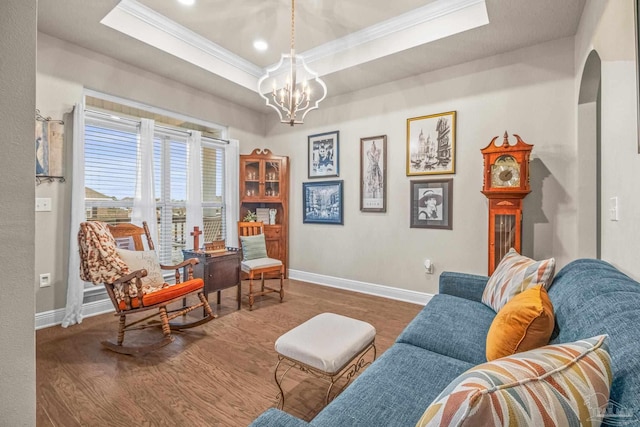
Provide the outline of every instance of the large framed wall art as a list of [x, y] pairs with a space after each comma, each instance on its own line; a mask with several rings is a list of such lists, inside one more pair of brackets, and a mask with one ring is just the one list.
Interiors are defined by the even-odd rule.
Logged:
[[343, 225], [343, 180], [337, 181], [309, 182], [303, 184], [303, 223], [336, 224]]
[[308, 136], [308, 178], [339, 177], [339, 131], [333, 131], [320, 134], [312, 135]]
[[410, 228], [417, 228], [452, 229], [452, 210], [453, 188], [453, 179], [443, 179], [439, 180], [429, 180], [411, 181], [411, 191]]
[[387, 139], [386, 135], [371, 137], [361, 138], [360, 143], [360, 210], [363, 212], [386, 212], [386, 168], [387, 146]]
[[407, 145], [406, 172], [407, 176], [418, 175], [445, 174], [455, 174], [456, 111], [435, 114], [407, 119]]

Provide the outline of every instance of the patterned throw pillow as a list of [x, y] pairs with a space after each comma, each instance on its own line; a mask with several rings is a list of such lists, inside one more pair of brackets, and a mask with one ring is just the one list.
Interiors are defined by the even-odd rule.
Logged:
[[[126, 263], [129, 268], [130, 272], [142, 269], [147, 269], [147, 276], [142, 279], [142, 286], [143, 294], [148, 294], [168, 286], [164, 280], [157, 255], [154, 250], [142, 251], [133, 251], [118, 248], [117, 252], [121, 259]], [[129, 293], [131, 297], [137, 296], [137, 291], [135, 286], [130, 286], [130, 291]]]
[[482, 298], [482, 302], [498, 312], [511, 298], [525, 290], [538, 284], [542, 284], [548, 290], [550, 286], [555, 272], [555, 259], [551, 258], [540, 261], [536, 261], [519, 254], [512, 248], [503, 258], [489, 279], [485, 288]]
[[437, 426], [581, 426], [600, 426], [607, 407], [612, 379], [611, 365], [606, 334], [572, 343], [548, 346], [496, 360], [472, 368], [455, 379], [434, 401], [426, 410], [416, 427]]
[[552, 304], [543, 285], [536, 285], [513, 297], [495, 316], [487, 334], [486, 347], [486, 355], [488, 362], [496, 359], [547, 345], [554, 329], [554, 313]]

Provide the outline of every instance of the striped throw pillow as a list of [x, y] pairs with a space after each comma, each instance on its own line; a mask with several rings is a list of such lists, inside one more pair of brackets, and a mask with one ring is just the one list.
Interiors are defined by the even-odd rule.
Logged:
[[416, 427], [447, 426], [465, 427], [470, 426], [600, 426], [606, 411], [612, 379], [611, 365], [606, 334], [572, 343], [547, 346], [492, 361], [472, 368], [455, 379], [435, 400], [426, 410]]
[[516, 295], [540, 283], [548, 290], [551, 284], [555, 271], [555, 259], [551, 258], [540, 261], [536, 261], [519, 254], [512, 248], [502, 259], [488, 281], [482, 296], [482, 302], [497, 312], [512, 298]]

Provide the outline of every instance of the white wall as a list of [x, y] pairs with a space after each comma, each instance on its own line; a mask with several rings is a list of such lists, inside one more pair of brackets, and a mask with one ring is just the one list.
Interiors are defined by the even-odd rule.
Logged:
[[[49, 36], [39, 32], [37, 49], [37, 89], [36, 104], [44, 116], [60, 119], [72, 110], [74, 104], [82, 100], [84, 87], [203, 120], [229, 126], [229, 137], [240, 140], [240, 150], [262, 145], [264, 130], [264, 116], [226, 100], [202, 93], [192, 88]], [[52, 201], [52, 212], [38, 212], [35, 219], [36, 241], [35, 248], [36, 276], [42, 273], [51, 273], [52, 287], [40, 289], [36, 284], [36, 312], [40, 313], [65, 307], [66, 300], [67, 266], [69, 254], [68, 244], [71, 182], [61, 183], [43, 183], [36, 188], [36, 197], [50, 197]], [[67, 154], [67, 168], [71, 163], [71, 138], [65, 138]], [[72, 131], [68, 127], [66, 137]]]
[[0, 6], [0, 98], [0, 115], [3, 119], [2, 144], [0, 192], [2, 199], [0, 206], [0, 258], [2, 262], [2, 282], [0, 286], [0, 301], [2, 305], [0, 312], [0, 397], [0, 426], [34, 426], [36, 401], [35, 387], [34, 290], [32, 285], [34, 280], [34, 178], [35, 174], [34, 117], [35, 104], [36, 30], [37, 25], [36, 0], [4, 0]]
[[[311, 113], [303, 126], [292, 128], [279, 124], [273, 114], [267, 118], [267, 144], [275, 153], [291, 156], [290, 269], [429, 293], [437, 293], [437, 278], [440, 271], [449, 270], [483, 274], [487, 273], [487, 199], [481, 194], [483, 161], [480, 151], [497, 135], [517, 133], [527, 142], [534, 145], [531, 164], [531, 193], [525, 200], [523, 253], [536, 258], [555, 256], [560, 267], [576, 257], [577, 249], [576, 226], [576, 202], [571, 195], [575, 192], [576, 180], [574, 57], [574, 40], [568, 38], [476, 61], [333, 98], [321, 104], [320, 109]], [[340, 131], [340, 179], [344, 180], [345, 209], [344, 226], [302, 224], [302, 182], [307, 182], [307, 135], [334, 130]], [[406, 118], [457, 110], [456, 175], [406, 177]], [[388, 135], [388, 208], [386, 213], [360, 213], [359, 208], [359, 138], [381, 134]], [[409, 229], [410, 180], [453, 177], [453, 230]], [[422, 264], [426, 257], [435, 263], [436, 275], [426, 276]]]
[[[602, 257], [636, 279], [640, 278], [640, 264], [637, 260], [640, 247], [640, 200], [638, 196], [637, 183], [640, 176], [640, 157], [638, 153], [636, 61], [635, 54], [633, 0], [617, 1], [587, 0], [576, 39], [576, 84], [579, 85], [586, 58], [592, 50], [596, 50], [602, 61], [602, 116], [601, 120], [602, 168]], [[619, 221], [609, 221], [609, 200], [613, 197], [618, 197]], [[578, 148], [583, 144], [578, 140]]]

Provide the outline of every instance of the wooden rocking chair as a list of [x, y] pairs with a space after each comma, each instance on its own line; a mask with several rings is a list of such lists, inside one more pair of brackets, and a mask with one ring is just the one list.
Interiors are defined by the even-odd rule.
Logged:
[[[174, 340], [170, 331], [192, 328], [208, 322], [216, 317], [213, 312], [203, 292], [204, 283], [202, 279], [193, 277], [193, 266], [199, 261], [194, 258], [186, 260], [176, 266], [165, 266], [158, 263], [160, 269], [156, 275], [162, 279], [161, 270], [175, 270], [176, 285], [163, 284], [161, 288], [147, 289], [142, 280], [148, 275], [147, 269], [130, 269], [119, 255], [127, 251], [118, 250], [124, 248], [137, 251], [145, 251], [142, 236], [146, 236], [149, 251], [154, 251], [154, 246], [146, 222], [140, 227], [127, 223], [113, 226], [97, 222], [82, 223], [78, 237], [81, 257], [81, 278], [94, 282], [98, 269], [104, 277], [104, 265], [114, 266], [114, 270], [118, 270], [118, 265], [127, 268], [130, 272], [117, 278], [110, 283], [102, 281], [115, 308], [119, 321], [117, 342], [103, 341], [103, 345], [110, 350], [123, 354], [143, 354], [165, 346]], [[163, 338], [152, 344], [136, 346], [123, 346], [125, 332], [157, 326], [162, 326]], [[171, 321], [203, 306], [205, 315], [195, 321], [179, 323]], [[140, 313], [149, 310], [157, 310], [157, 312], [127, 324], [127, 316]], [[120, 254], [114, 258], [110, 257], [104, 262], [96, 260], [96, 249], [101, 258], [107, 252]], [[198, 303], [187, 306], [187, 296], [197, 293]], [[180, 282], [180, 270], [186, 267], [187, 281]], [[167, 305], [182, 302], [181, 307], [169, 311]], [[133, 252], [126, 256], [145, 257], [147, 252], [138, 254]], [[148, 321], [156, 316], [160, 316], [160, 321]], [[131, 290], [135, 290], [135, 296], [130, 296]], [[151, 259], [157, 261], [153, 252]]]

